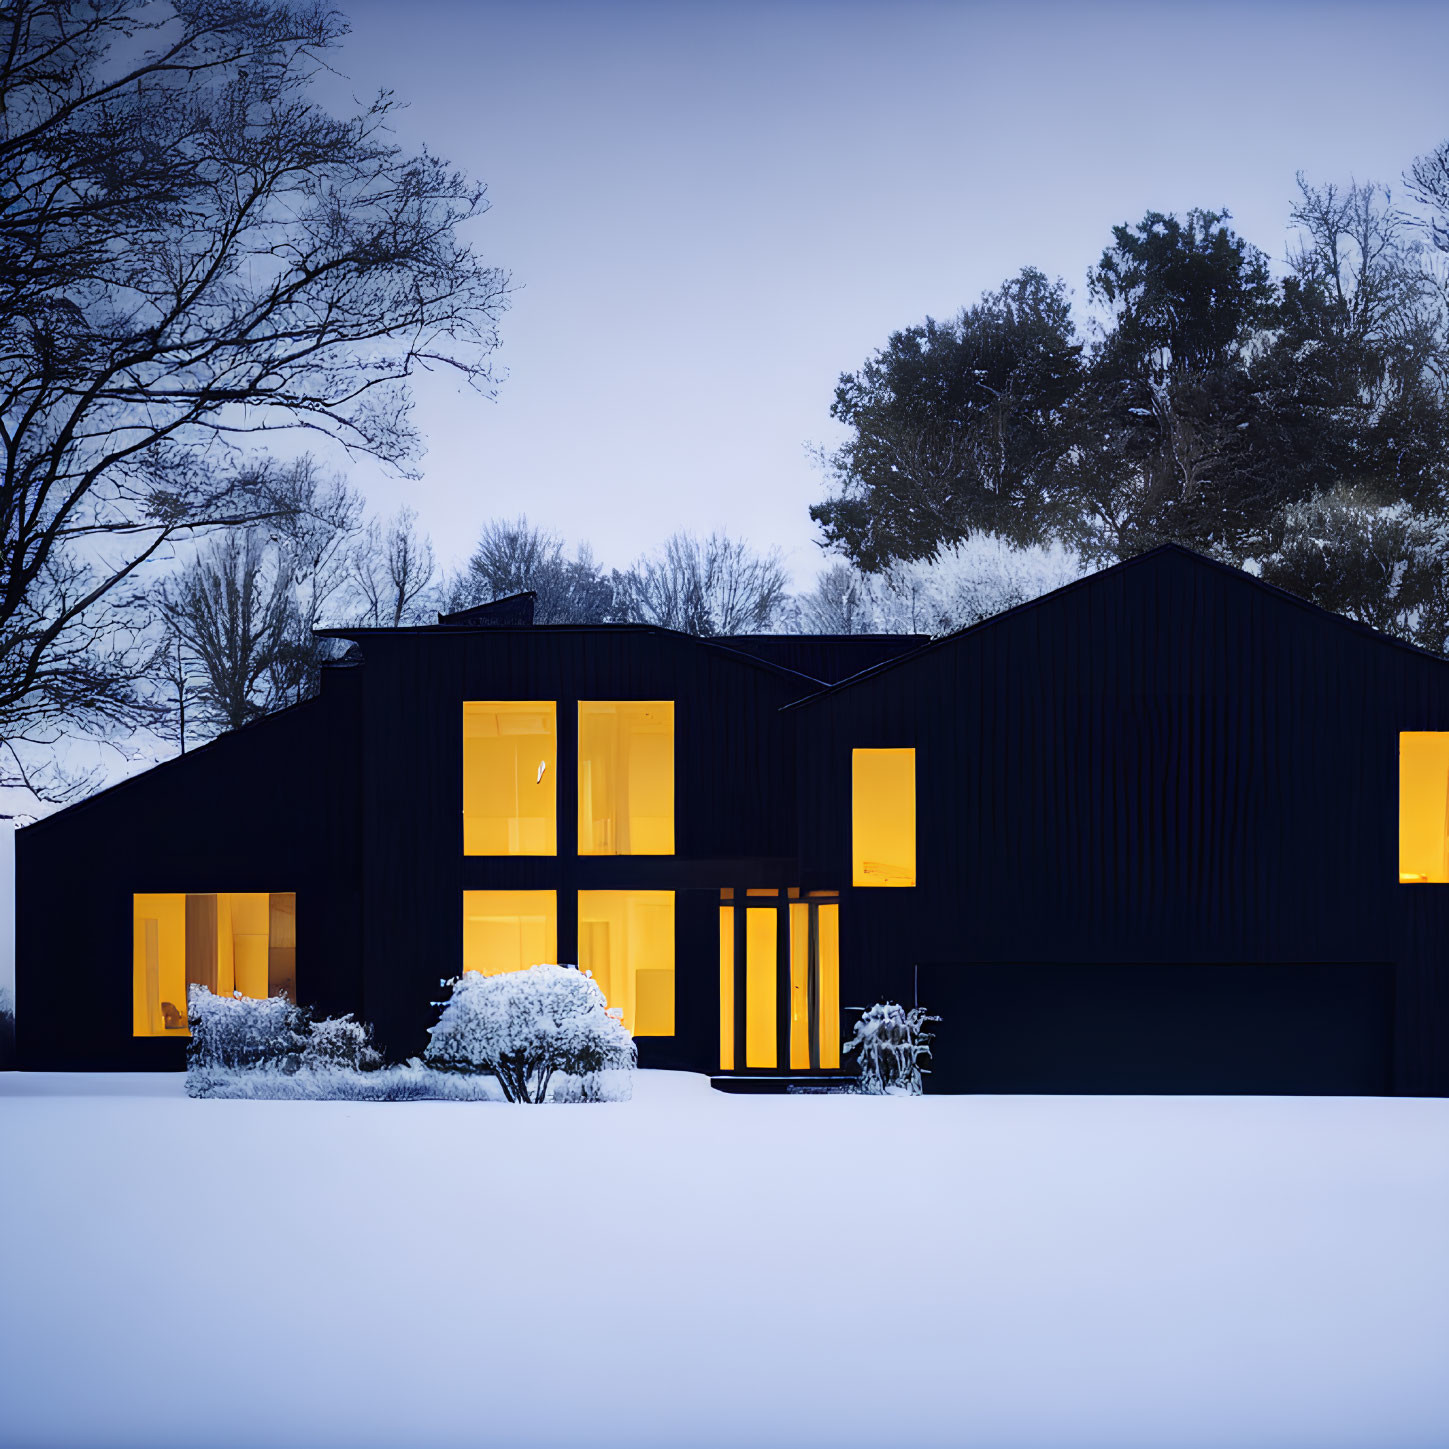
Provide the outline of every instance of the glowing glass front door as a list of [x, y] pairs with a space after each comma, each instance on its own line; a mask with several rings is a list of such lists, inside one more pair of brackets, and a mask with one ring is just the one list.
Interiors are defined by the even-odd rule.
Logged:
[[791, 897], [780, 891], [755, 890], [723, 893], [720, 910], [720, 1068], [725, 1071], [834, 1071], [840, 1067], [839, 1010], [839, 903], [834, 895]]

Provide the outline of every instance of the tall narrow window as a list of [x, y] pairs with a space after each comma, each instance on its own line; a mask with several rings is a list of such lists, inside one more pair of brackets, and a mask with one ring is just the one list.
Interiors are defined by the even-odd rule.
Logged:
[[1449, 794], [1449, 732], [1416, 731], [1399, 734], [1399, 880], [1403, 883], [1449, 883]]
[[839, 905], [822, 903], [817, 908], [819, 1007], [819, 1065], [822, 1069], [835, 1070], [841, 1066], [841, 1045], [839, 987]]
[[463, 970], [492, 975], [524, 969], [534, 965], [557, 962], [557, 911], [556, 892], [547, 890], [463, 891]]
[[857, 886], [914, 886], [916, 882], [916, 806], [915, 749], [857, 749], [853, 751], [853, 884]]
[[611, 1006], [622, 1010], [624, 1026], [637, 1036], [668, 1036], [674, 1034], [675, 956], [674, 897], [673, 891], [625, 891], [589, 890], [578, 892], [579, 932], [579, 967], [590, 971]]
[[556, 855], [556, 706], [554, 702], [472, 701], [463, 704], [463, 787], [464, 853], [468, 855]]
[[133, 1034], [139, 1036], [189, 1035], [186, 992], [191, 984], [201, 985], [216, 994], [264, 998], [282, 991], [296, 1000], [296, 899], [294, 893], [232, 892], [204, 893], [137, 894], [133, 898]]
[[789, 1050], [791, 1070], [839, 1069], [840, 1063], [839, 1006], [839, 908], [837, 903], [799, 901], [790, 903], [791, 997]]
[[735, 1070], [735, 907], [731, 904], [720, 907], [719, 913], [720, 1015], [720, 1069], [726, 1071]]
[[674, 807], [674, 705], [672, 701], [624, 702], [579, 702], [578, 850], [581, 855], [673, 855], [675, 848]]
[[778, 946], [777, 909], [769, 908], [746, 908], [746, 992], [745, 1067], [750, 1068], [775, 1068], [777, 1064], [777, 957]]

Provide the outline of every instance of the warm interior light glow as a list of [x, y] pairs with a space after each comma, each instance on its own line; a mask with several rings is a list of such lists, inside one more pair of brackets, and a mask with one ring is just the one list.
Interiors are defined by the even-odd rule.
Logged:
[[555, 891], [541, 890], [504, 891], [472, 890], [463, 892], [463, 970], [495, 975], [557, 961], [557, 903]]
[[668, 1036], [674, 1033], [675, 930], [673, 891], [589, 891], [578, 892], [579, 967], [591, 971], [611, 1007], [622, 1009], [624, 1026], [635, 1036]]
[[853, 751], [853, 884], [857, 886], [912, 886], [916, 885], [915, 749], [857, 749]]
[[777, 1064], [777, 911], [772, 908], [748, 908], [746, 913], [746, 1020], [745, 1065], [749, 1068], [774, 1068]]
[[674, 809], [674, 702], [579, 702], [578, 852], [582, 855], [673, 855], [675, 848]]
[[463, 785], [464, 853], [468, 855], [553, 855], [557, 853], [555, 770], [557, 739], [555, 702], [492, 701], [463, 703]]
[[792, 903], [789, 907], [790, 973], [790, 1005], [789, 1062], [791, 1070], [808, 1070], [810, 1066], [810, 973], [809, 906]]
[[1449, 883], [1449, 812], [1445, 812], [1449, 796], [1449, 732], [1401, 732], [1399, 738], [1399, 878], [1402, 883]]
[[220, 995], [240, 994], [261, 999], [282, 991], [296, 1000], [296, 906], [294, 893], [143, 893], [133, 896], [133, 1034], [139, 1036], [189, 1035], [186, 1010], [187, 985], [197, 983]]
[[719, 909], [720, 1020], [720, 1070], [731, 1071], [735, 1065], [735, 973], [734, 908], [730, 906]]
[[839, 991], [839, 905], [823, 904], [817, 907], [818, 942], [819, 1036], [819, 1064], [822, 1069], [835, 1070], [840, 1068], [841, 1043]]

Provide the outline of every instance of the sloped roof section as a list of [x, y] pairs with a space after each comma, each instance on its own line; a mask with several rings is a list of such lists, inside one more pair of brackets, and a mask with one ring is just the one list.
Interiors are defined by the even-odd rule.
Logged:
[[1315, 616], [1336, 627], [1348, 630], [1381, 644], [1409, 652], [1434, 663], [1449, 665], [1449, 660], [1396, 637], [1327, 610], [1243, 570], [1170, 542], [1084, 577], [1062, 587], [952, 633], [929, 640], [918, 647], [829, 685], [826, 689], [781, 707], [785, 709], [799, 709], [861, 684], [867, 684], [903, 664], [989, 630], [998, 628], [1035, 611], [1061, 606], [1106, 579], [1165, 564], [1206, 571], [1262, 593], [1287, 606]]
[[535, 591], [525, 591], [516, 594], [499, 598], [484, 604], [449, 613], [438, 613], [437, 624], [444, 627], [502, 627], [531, 626], [534, 620], [537, 595]]

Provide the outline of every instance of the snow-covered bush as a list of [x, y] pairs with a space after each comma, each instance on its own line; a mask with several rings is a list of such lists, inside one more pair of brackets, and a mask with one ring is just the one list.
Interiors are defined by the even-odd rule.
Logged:
[[631, 1074], [636, 1060], [635, 1043], [591, 976], [570, 966], [543, 964], [521, 971], [489, 976], [468, 972], [454, 982], [424, 1057], [425, 1064], [443, 1072], [492, 1074], [509, 1102], [536, 1103], [545, 1101], [555, 1074], [579, 1079], [576, 1100], [598, 1100], [622, 1093], [606, 1091], [606, 1074]]
[[922, 1074], [921, 1059], [931, 1054], [926, 1044], [932, 1034], [925, 1030], [925, 1023], [940, 1019], [928, 1015], [922, 1006], [908, 1010], [894, 1002], [876, 1003], [866, 1011], [855, 1025], [852, 1039], [844, 1044], [845, 1052], [859, 1052], [859, 1090], [866, 1094], [918, 1095], [922, 1093]]
[[342, 1017], [323, 1019], [311, 1022], [302, 1050], [300, 1065], [303, 1070], [342, 1070], [370, 1072], [381, 1066], [381, 1055], [373, 1044], [370, 1025], [358, 1022], [349, 1014]]
[[270, 1088], [254, 1092], [229, 1090], [235, 1078], [306, 1075], [318, 1078], [307, 1090], [285, 1095], [353, 1096], [350, 1090], [319, 1090], [326, 1085], [341, 1089], [348, 1074], [372, 1073], [381, 1066], [381, 1056], [371, 1040], [371, 1028], [349, 1015], [312, 1021], [309, 1010], [294, 1004], [283, 994], [264, 999], [219, 996], [194, 983], [188, 987], [188, 1014], [191, 1033], [187, 1056], [187, 1090], [192, 1096], [276, 1095]]
[[190, 1037], [187, 1053], [188, 1076], [194, 1072], [253, 1070], [293, 1072], [300, 1067], [310, 1024], [306, 1013], [283, 995], [263, 999], [218, 996], [201, 984], [190, 983], [187, 996]]
[[438, 1072], [414, 1058], [402, 1065], [390, 1065], [364, 1071], [341, 1068], [303, 1068], [291, 1073], [272, 1071], [221, 1071], [187, 1076], [187, 1092], [194, 1097], [249, 1100], [392, 1101], [445, 1100], [503, 1102], [502, 1090], [491, 1076]]

